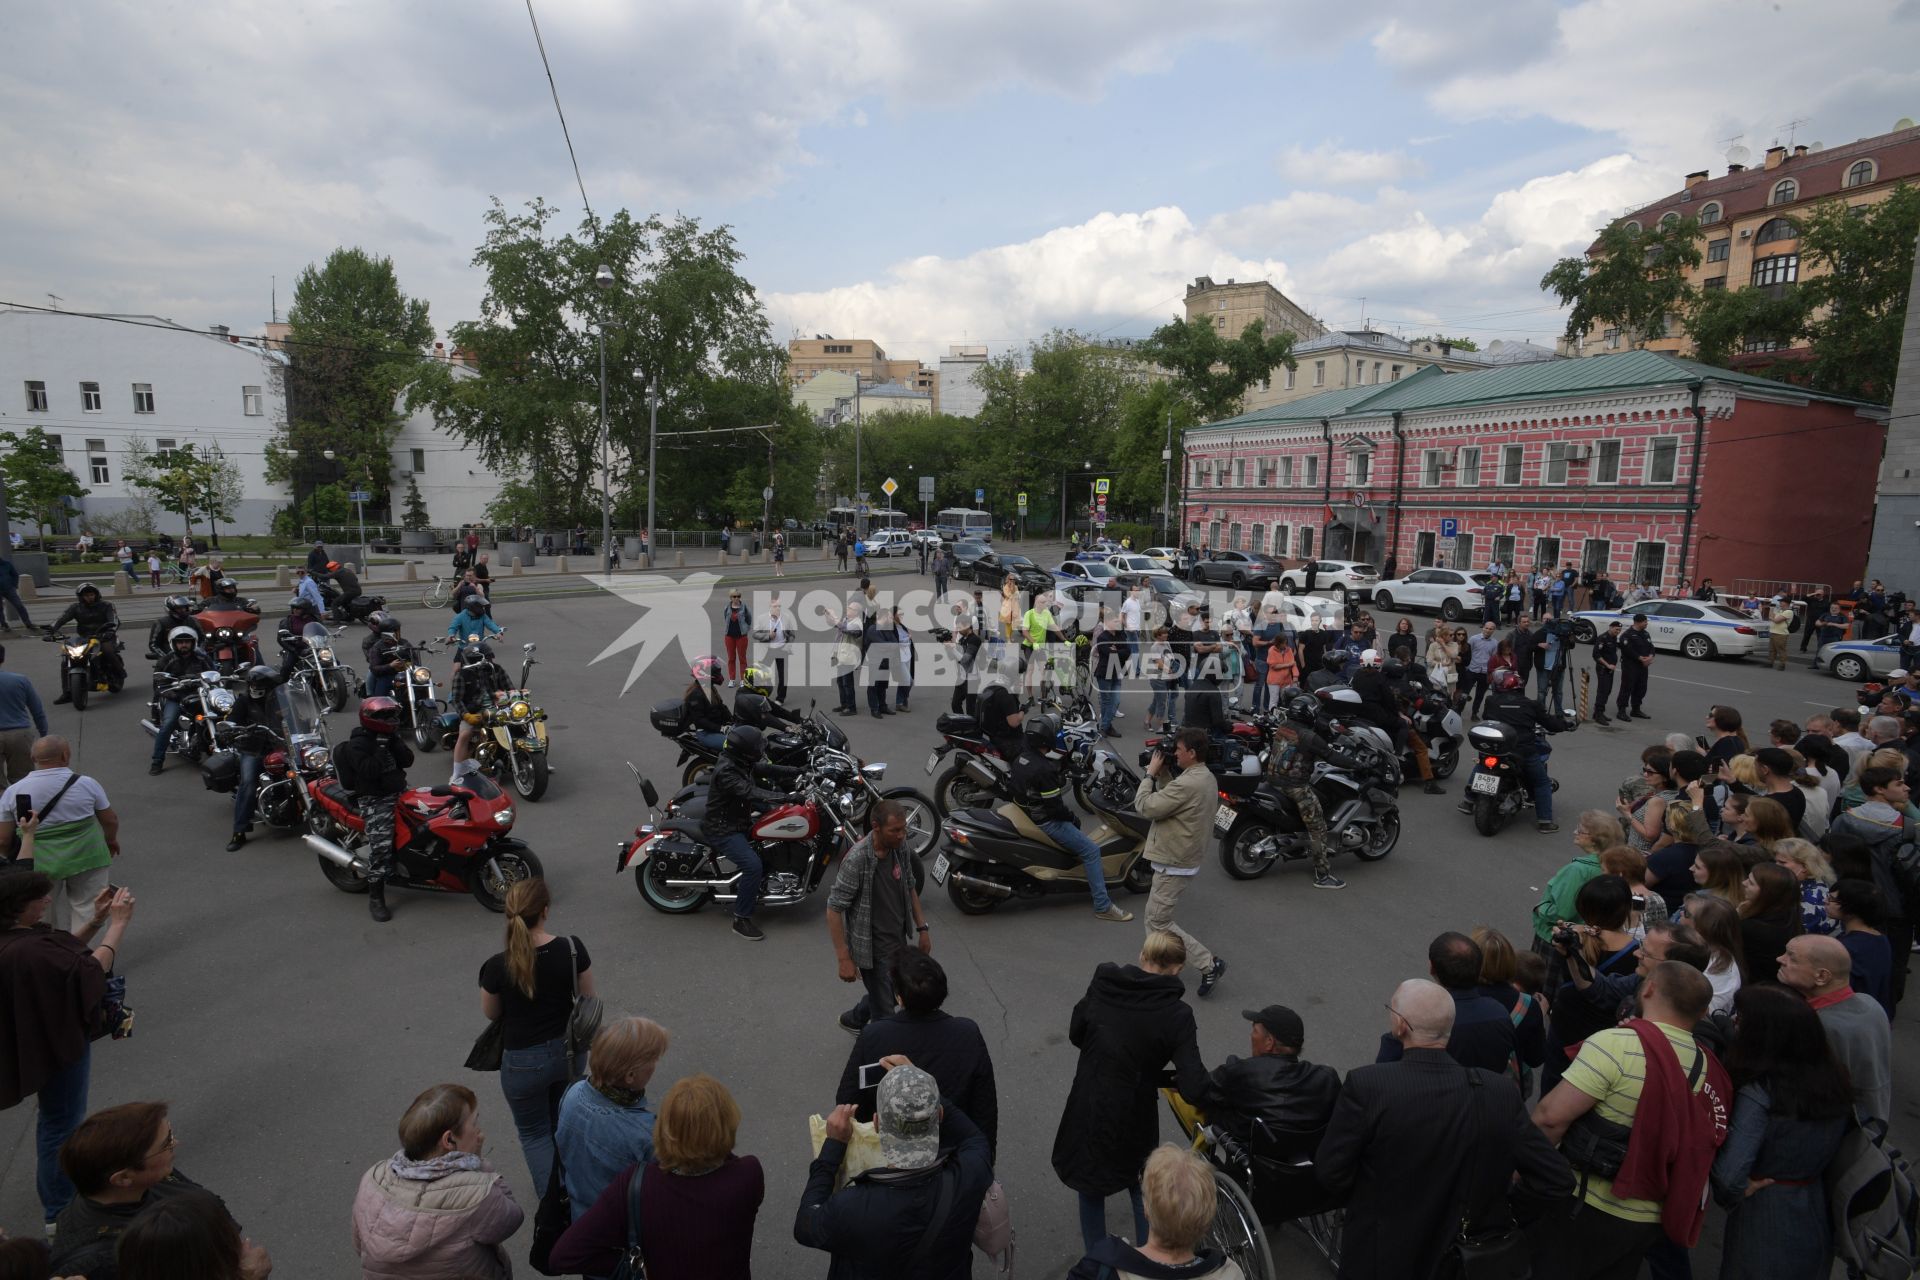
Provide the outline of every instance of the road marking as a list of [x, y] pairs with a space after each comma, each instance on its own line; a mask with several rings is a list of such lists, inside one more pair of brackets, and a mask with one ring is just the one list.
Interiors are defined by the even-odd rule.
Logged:
[[1650, 678], [1685, 684], [1724, 691], [1747, 694], [1753, 691], [1733, 687], [1681, 679], [1676, 677], [1652, 676]]

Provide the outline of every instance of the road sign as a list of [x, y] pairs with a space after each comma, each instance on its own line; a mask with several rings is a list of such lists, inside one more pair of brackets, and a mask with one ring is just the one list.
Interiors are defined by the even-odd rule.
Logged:
[[1437, 540], [1436, 548], [1440, 554], [1452, 554], [1457, 548], [1457, 537], [1444, 537]]
[[870, 514], [869, 506], [865, 502], [858, 505], [857, 513], [861, 516], [865, 516]]
[[1095, 494], [1101, 496], [1105, 496], [1109, 494], [1110, 488], [1110, 480], [1106, 478], [1100, 478], [1095, 480]]
[[881, 487], [883, 493], [890, 499], [898, 490], [899, 486], [893, 478], [889, 477], [883, 483]]
[[975, 500], [977, 505], [984, 504], [985, 498], [985, 492], [984, 488], [976, 488], [975, 493]]
[[935, 477], [931, 475], [924, 475], [919, 477], [919, 497], [922, 502], [931, 502], [934, 497]]
[[763, 488], [763, 500], [770, 501], [774, 492], [772, 486]]
[[371, 492], [360, 490], [355, 490], [349, 493], [349, 500], [360, 503], [365, 503], [373, 500]]
[[1104, 508], [1096, 510], [1094, 517], [1095, 524], [1099, 526], [1104, 526], [1107, 522], [1107, 513]]
[[1456, 538], [1458, 533], [1458, 518], [1442, 518], [1439, 523], [1439, 537], [1450, 542]]
[[1028, 495], [1024, 492], [1017, 493], [1017, 506], [1019, 511], [1024, 514], [1028, 507]]

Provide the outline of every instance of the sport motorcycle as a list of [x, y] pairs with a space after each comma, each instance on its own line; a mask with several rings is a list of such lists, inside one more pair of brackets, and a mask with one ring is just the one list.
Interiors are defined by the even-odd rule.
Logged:
[[109, 673], [108, 657], [120, 649], [116, 631], [106, 630], [90, 636], [68, 636], [63, 633], [49, 633], [42, 638], [60, 645], [61, 661], [60, 683], [76, 711], [85, 711], [91, 696], [97, 692], [116, 692], [118, 687]]

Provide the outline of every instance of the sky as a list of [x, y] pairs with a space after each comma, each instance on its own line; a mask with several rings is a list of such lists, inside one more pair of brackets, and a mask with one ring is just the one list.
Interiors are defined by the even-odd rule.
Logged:
[[[934, 361], [956, 342], [1017, 349], [1057, 328], [1138, 337], [1177, 315], [1193, 277], [1268, 279], [1329, 325], [1549, 342], [1564, 322], [1538, 277], [1615, 214], [1677, 189], [1690, 169], [1724, 172], [1729, 141], [1844, 143], [1920, 114], [1920, 0], [1432, 0], [1417, 5], [1335, 6], [1292, 0], [966, 0], [867, 7], [821, 0], [532, 0], [589, 197], [598, 212], [681, 213], [732, 226], [777, 336], [874, 337], [894, 356]], [[160, 316], [257, 333], [301, 269], [344, 243], [388, 256], [441, 331], [477, 315], [486, 282], [471, 262], [488, 202], [545, 199], [577, 223], [581, 202], [524, 2], [69, 0], [11, 7], [0, 69], [0, 301]]]

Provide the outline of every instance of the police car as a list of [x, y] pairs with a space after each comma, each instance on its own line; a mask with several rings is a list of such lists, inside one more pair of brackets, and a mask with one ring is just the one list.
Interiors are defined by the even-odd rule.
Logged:
[[1820, 647], [1817, 656], [1817, 665], [1824, 668], [1837, 678], [1855, 683], [1871, 679], [1885, 679], [1902, 666], [1900, 639], [1898, 633], [1873, 640], [1846, 640], [1831, 642]]
[[1631, 627], [1636, 614], [1644, 614], [1648, 620], [1648, 631], [1656, 650], [1677, 651], [1689, 658], [1705, 660], [1717, 657], [1745, 657], [1765, 650], [1766, 638], [1762, 625], [1749, 615], [1723, 605], [1706, 602], [1650, 600], [1615, 611], [1591, 611], [1572, 614], [1575, 640], [1591, 644], [1612, 622], [1619, 621], [1624, 630]]

